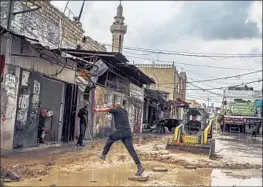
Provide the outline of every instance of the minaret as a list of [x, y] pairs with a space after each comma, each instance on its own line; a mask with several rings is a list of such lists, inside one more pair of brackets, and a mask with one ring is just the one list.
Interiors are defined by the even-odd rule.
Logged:
[[117, 14], [114, 18], [114, 21], [110, 28], [110, 30], [112, 34], [112, 52], [117, 52], [122, 53], [124, 39], [124, 35], [125, 35], [127, 31], [127, 27], [124, 22], [123, 12], [123, 8], [120, 0], [120, 3], [118, 7], [117, 8]]

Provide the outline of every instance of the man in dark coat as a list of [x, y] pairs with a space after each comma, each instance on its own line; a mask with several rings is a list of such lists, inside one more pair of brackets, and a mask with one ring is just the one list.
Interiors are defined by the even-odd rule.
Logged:
[[115, 126], [116, 130], [110, 134], [110, 135], [104, 147], [104, 149], [102, 153], [99, 157], [103, 160], [105, 160], [108, 153], [113, 143], [120, 140], [122, 141], [137, 166], [137, 171], [135, 175], [139, 176], [143, 173], [145, 169], [142, 166], [139, 158], [138, 155], [135, 150], [133, 144], [132, 133], [129, 122], [128, 117], [128, 113], [125, 109], [120, 106], [120, 103], [116, 103], [113, 108], [95, 109], [94, 110], [95, 114], [97, 112], [107, 112], [111, 113], [114, 117]]
[[252, 137], [256, 137], [256, 135], [258, 130], [258, 126], [255, 122], [252, 126], [251, 130], [252, 136]]
[[77, 143], [77, 146], [84, 146], [83, 141], [85, 135], [86, 129], [88, 122], [88, 104], [85, 104], [85, 106], [79, 110], [78, 115], [78, 116], [80, 119], [79, 128], [80, 126], [80, 131]]

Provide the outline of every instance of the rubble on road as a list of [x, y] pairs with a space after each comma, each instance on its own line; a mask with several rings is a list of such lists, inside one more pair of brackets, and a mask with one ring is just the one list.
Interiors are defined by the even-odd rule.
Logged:
[[154, 172], [166, 172], [169, 170], [167, 168], [163, 167], [156, 167], [151, 170]]
[[20, 180], [20, 176], [16, 173], [15, 172], [10, 170], [11, 169], [3, 168], [1, 165], [1, 177], [4, 178], [10, 177], [13, 181], [19, 181]]
[[197, 167], [195, 166], [189, 165], [184, 167], [186, 169], [197, 169]]
[[136, 176], [128, 177], [128, 180], [139, 181], [147, 181], [151, 178], [150, 177], [149, 175], [143, 175], [141, 176]]

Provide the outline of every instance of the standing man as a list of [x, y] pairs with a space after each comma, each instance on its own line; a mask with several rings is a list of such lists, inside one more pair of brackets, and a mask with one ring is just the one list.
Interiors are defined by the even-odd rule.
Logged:
[[145, 169], [142, 166], [139, 158], [138, 155], [135, 150], [133, 144], [132, 134], [128, 118], [128, 112], [123, 108], [121, 108], [120, 103], [118, 103], [113, 106], [113, 108], [95, 109], [94, 110], [95, 114], [97, 112], [107, 112], [111, 113], [114, 117], [115, 126], [116, 130], [110, 134], [106, 143], [104, 147], [104, 149], [102, 153], [99, 157], [101, 158], [99, 159], [105, 160], [108, 153], [113, 143], [120, 140], [122, 141], [137, 166], [137, 171], [135, 175], [139, 176], [143, 173]]
[[79, 110], [78, 115], [78, 116], [80, 119], [79, 128], [80, 126], [80, 132], [77, 143], [77, 146], [84, 146], [83, 141], [85, 135], [86, 129], [88, 122], [88, 104], [85, 104], [84, 107]]
[[258, 131], [258, 127], [256, 123], [253, 123], [251, 130], [252, 132], [252, 137], [256, 137], [257, 131]]

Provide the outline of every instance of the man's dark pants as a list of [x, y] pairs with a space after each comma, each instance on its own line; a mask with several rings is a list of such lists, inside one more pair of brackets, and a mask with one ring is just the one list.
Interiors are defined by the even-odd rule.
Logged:
[[141, 164], [140, 160], [137, 153], [136, 152], [134, 148], [133, 143], [132, 135], [131, 131], [127, 130], [122, 130], [118, 129], [111, 133], [104, 147], [103, 154], [106, 155], [107, 155], [113, 143], [117, 141], [121, 140], [125, 146], [131, 156], [136, 164], [138, 165]]
[[87, 125], [83, 123], [80, 123], [80, 133], [78, 138], [78, 142], [77, 143], [81, 145], [83, 144], [83, 140], [85, 135]]

